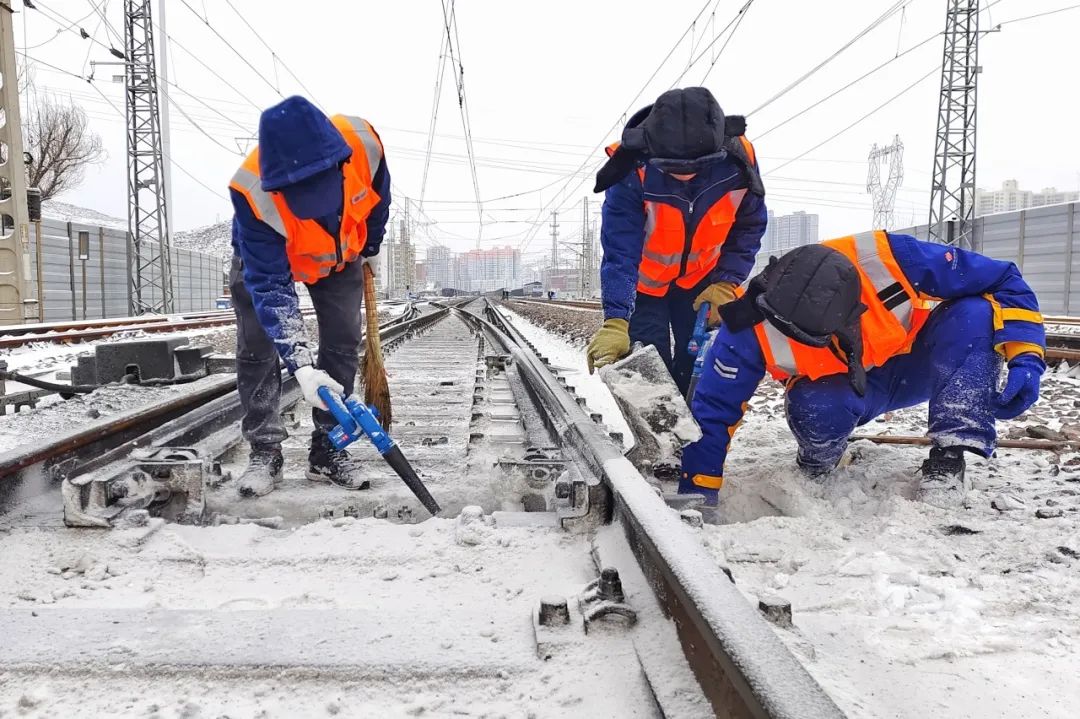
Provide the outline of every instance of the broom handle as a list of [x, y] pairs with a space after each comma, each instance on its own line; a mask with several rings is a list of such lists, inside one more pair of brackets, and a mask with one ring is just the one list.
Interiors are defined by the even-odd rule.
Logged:
[[374, 273], [369, 265], [364, 264], [363, 268], [364, 286], [364, 297], [366, 328], [366, 337], [365, 354], [382, 359], [382, 355], [374, 277]]

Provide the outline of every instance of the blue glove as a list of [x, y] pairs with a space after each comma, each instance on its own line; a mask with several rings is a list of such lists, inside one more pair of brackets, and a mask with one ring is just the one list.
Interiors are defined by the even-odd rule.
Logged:
[[1014, 418], [1022, 414], [1038, 400], [1041, 377], [1046, 368], [1045, 362], [1038, 355], [1031, 353], [1024, 353], [1013, 358], [1008, 364], [1008, 373], [1005, 387], [994, 401], [993, 412], [997, 419], [1005, 420]]

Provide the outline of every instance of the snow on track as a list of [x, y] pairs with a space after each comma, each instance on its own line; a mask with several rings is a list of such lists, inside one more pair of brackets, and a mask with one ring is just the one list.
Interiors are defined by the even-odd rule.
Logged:
[[609, 391], [600, 379], [599, 374], [589, 374], [585, 356], [585, 344], [569, 342], [561, 336], [538, 325], [514, 311], [504, 304], [501, 310], [520, 332], [536, 347], [538, 352], [547, 357], [553, 366], [559, 369], [580, 396], [585, 397], [590, 410], [601, 413], [605, 423], [610, 430], [623, 433], [626, 447], [633, 446], [633, 440], [627, 424]]
[[[726, 524], [706, 526], [700, 536], [719, 563], [729, 566], [741, 591], [754, 603], [762, 595], [778, 595], [793, 603], [795, 629], [776, 631], [850, 718], [893, 717], [912, 719], [943, 715], [1001, 719], [1021, 717], [1073, 718], [1080, 703], [1080, 531], [1080, 454], [1001, 449], [990, 461], [968, 456], [968, 474], [974, 485], [966, 508], [948, 512], [911, 500], [926, 448], [855, 443], [852, 464], [819, 483], [804, 478], [794, 464], [796, 444], [785, 422], [781, 387], [770, 380], [762, 384], [731, 446], [722, 501]], [[1080, 433], [1080, 381], [1064, 375], [1067, 368], [1045, 377], [1041, 402], [1018, 420], [998, 423], [1000, 436], [1018, 437], [1047, 430]], [[583, 366], [584, 347], [515, 317], [515, 323], [556, 365]], [[893, 413], [857, 430], [861, 434], [925, 434], [926, 405]], [[595, 379], [583, 373], [575, 382], [583, 394]]]

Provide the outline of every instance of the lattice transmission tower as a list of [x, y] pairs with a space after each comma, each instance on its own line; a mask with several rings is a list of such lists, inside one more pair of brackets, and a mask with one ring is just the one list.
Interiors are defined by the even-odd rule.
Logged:
[[976, 179], [976, 110], [978, 66], [978, 40], [979, 0], [947, 0], [948, 4], [944, 37], [944, 48], [929, 222], [930, 239], [971, 249], [973, 245], [974, 195]]
[[[873, 206], [873, 229], [891, 229], [895, 227], [895, 204], [898, 191], [903, 181], [903, 161], [904, 145], [897, 134], [890, 145], [879, 147], [875, 142], [868, 156], [868, 168], [867, 191], [872, 196]], [[884, 183], [882, 182], [881, 165], [888, 165], [888, 175]]]
[[132, 240], [131, 264], [129, 268], [131, 287], [131, 311], [135, 314], [173, 311], [174, 305], [170, 243], [167, 229], [168, 223], [167, 193], [161, 127], [151, 8], [152, 0], [124, 0], [126, 56], [125, 73], [128, 173], [128, 212], [129, 230]]

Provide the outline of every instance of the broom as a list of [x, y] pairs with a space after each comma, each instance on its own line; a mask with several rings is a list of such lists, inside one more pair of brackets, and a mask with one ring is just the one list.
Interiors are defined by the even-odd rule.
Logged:
[[361, 379], [364, 389], [364, 403], [377, 409], [381, 425], [388, 432], [392, 421], [392, 407], [387, 375], [384, 367], [379, 330], [379, 324], [375, 291], [374, 272], [366, 263], [363, 268], [364, 276], [364, 298], [366, 322], [366, 339], [365, 350], [361, 366]]

